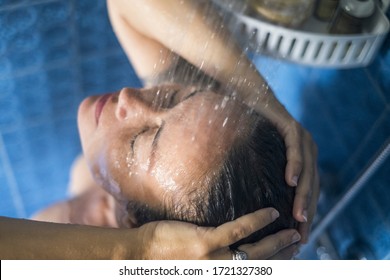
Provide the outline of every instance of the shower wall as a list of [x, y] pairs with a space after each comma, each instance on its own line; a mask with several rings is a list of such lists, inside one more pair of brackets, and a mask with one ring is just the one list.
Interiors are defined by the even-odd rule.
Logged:
[[[104, 0], [0, 0], [0, 215], [23, 218], [28, 217], [40, 208], [67, 197], [66, 190], [69, 178], [69, 170], [74, 159], [80, 152], [76, 118], [78, 104], [87, 95], [113, 91], [125, 86], [141, 86], [119, 45], [110, 27]], [[379, 55], [369, 67], [345, 70], [320, 69], [293, 64], [257, 55], [252, 56], [256, 65], [270, 83], [276, 94], [289, 111], [311, 132], [318, 145], [322, 192], [319, 204], [319, 217], [323, 216], [337, 201], [365, 168], [375, 154], [390, 136], [390, 37], [384, 44]], [[390, 259], [390, 163], [388, 159], [359, 194], [327, 230], [340, 258], [350, 258], [359, 247], [371, 258]]]
[[15, 217], [27, 217], [42, 207], [66, 197], [66, 190], [69, 177], [69, 170], [73, 160], [80, 152], [80, 145], [77, 132], [76, 117], [78, 105], [86, 95], [108, 92], [119, 89], [124, 86], [140, 86], [139, 82], [120, 47], [114, 35], [107, 17], [105, 1], [77, 0], [0, 0], [0, 215]]

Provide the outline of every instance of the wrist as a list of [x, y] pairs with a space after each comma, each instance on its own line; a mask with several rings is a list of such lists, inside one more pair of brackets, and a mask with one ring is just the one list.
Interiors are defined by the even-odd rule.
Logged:
[[112, 229], [113, 233], [115, 236], [111, 238], [112, 242], [109, 247], [111, 248], [110, 255], [110, 259], [121, 260], [138, 260], [145, 259], [144, 254], [144, 250], [145, 250], [142, 238], [142, 234], [140, 232], [139, 228], [130, 229], [124, 228], [118, 229]]

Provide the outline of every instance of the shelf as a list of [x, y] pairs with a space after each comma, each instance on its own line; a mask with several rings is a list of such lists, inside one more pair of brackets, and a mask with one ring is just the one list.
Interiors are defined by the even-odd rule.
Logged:
[[343, 68], [364, 67], [371, 63], [378, 52], [389, 30], [390, 26], [389, 21], [382, 10], [378, 8], [373, 16], [365, 24], [365, 28], [364, 33], [351, 35], [340, 35], [327, 33], [327, 29], [328, 23], [322, 22], [313, 18], [308, 19], [305, 24], [298, 29], [292, 29], [263, 21], [258, 18], [253, 17], [246, 13], [245, 1], [223, 0], [213, 0], [215, 4], [229, 14], [229, 27], [240, 43], [251, 51], [257, 53], [261, 53], [282, 59], [302, 64], [321, 67], [336, 68]]

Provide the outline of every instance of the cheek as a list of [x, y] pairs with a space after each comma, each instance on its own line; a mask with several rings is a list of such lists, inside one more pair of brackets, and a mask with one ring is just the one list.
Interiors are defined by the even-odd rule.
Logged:
[[104, 151], [98, 159], [95, 162], [96, 169], [104, 185], [103, 187], [118, 200], [122, 200], [125, 198], [130, 186], [133, 185], [134, 180], [130, 169], [127, 164], [127, 153], [128, 151], [126, 143], [128, 142], [122, 139], [109, 137], [101, 146], [104, 146]]
[[174, 192], [179, 188], [179, 184], [178, 180], [180, 177], [181, 172], [178, 170], [177, 166], [173, 167], [172, 164], [168, 164], [160, 163], [162, 164], [157, 164], [155, 168], [152, 170], [151, 174], [156, 183], [156, 186], [164, 192]]
[[114, 135], [109, 130], [105, 131], [99, 130], [87, 135], [87, 134], [81, 139], [83, 148], [83, 153], [86, 160], [93, 176], [97, 182], [102, 185], [107, 185], [108, 183], [112, 183], [111, 175], [113, 165], [115, 168], [115, 161], [111, 160], [114, 158], [113, 153], [117, 150], [116, 145], [118, 145], [115, 140], [116, 139], [109, 135]]

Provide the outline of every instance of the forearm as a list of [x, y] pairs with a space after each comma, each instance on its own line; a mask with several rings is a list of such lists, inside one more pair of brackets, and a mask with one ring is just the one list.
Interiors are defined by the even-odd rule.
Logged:
[[210, 12], [211, 7], [205, 7], [207, 0], [202, 7], [199, 1], [157, 0], [117, 0], [113, 2], [118, 8], [118, 16], [122, 17], [134, 30], [146, 37], [150, 38], [183, 57], [197, 67], [218, 80], [226, 87], [239, 92], [240, 98], [250, 106], [259, 98], [266, 97], [265, 91], [268, 91], [268, 95], [272, 95], [272, 91], [268, 89], [263, 78], [251, 62], [237, 45], [221, 19], [217, 17], [217, 12]]
[[[125, 259], [134, 259], [140, 255], [137, 239], [139, 238], [137, 229], [112, 229], [74, 225], [38, 222], [27, 220], [15, 219], [0, 217], [0, 258], [3, 259]], [[125, 244], [119, 241], [127, 241]]]

